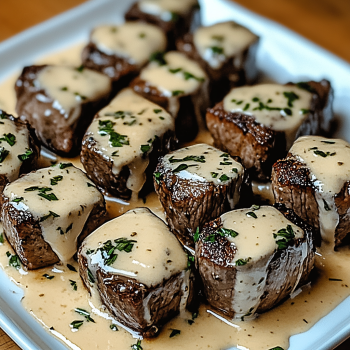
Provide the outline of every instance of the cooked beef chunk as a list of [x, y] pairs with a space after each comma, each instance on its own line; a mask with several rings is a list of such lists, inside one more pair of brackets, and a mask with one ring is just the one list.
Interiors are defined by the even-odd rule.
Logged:
[[97, 27], [92, 31], [89, 42], [82, 52], [82, 61], [84, 66], [91, 69], [96, 70], [108, 76], [112, 79], [114, 87], [114, 91], [117, 91], [129, 84], [131, 80], [139, 74], [140, 70], [149, 60], [153, 53], [165, 51], [166, 45], [166, 38], [162, 30], [150, 24], [139, 22], [128, 22], [118, 26], [108, 25]]
[[284, 216], [275, 208], [266, 206], [262, 207], [254, 206], [252, 208], [236, 210], [224, 214], [217, 219], [205, 225], [196, 244], [196, 263], [204, 285], [204, 291], [209, 304], [221, 314], [229, 318], [240, 318], [244, 320], [254, 317], [255, 312], [260, 313], [268, 310], [283, 300], [300, 286], [306, 282], [313, 267], [315, 252], [311, 227], [305, 224], [289, 210], [282, 208]]
[[304, 220], [314, 227], [323, 240], [336, 248], [343, 244], [348, 243], [350, 228], [350, 205], [349, 201], [350, 177], [350, 144], [340, 139], [329, 139], [318, 136], [306, 136], [298, 139], [291, 148], [287, 157], [275, 163], [272, 172], [272, 182], [275, 201], [284, 204]]
[[208, 93], [208, 81], [205, 73], [196, 62], [189, 59], [183, 54], [178, 52], [173, 51], [156, 57], [151, 63], [142, 70], [140, 76], [132, 81], [131, 86], [135, 92], [166, 109], [176, 120], [175, 128], [177, 137], [181, 141], [188, 141], [193, 139], [198, 133], [198, 123], [202, 124], [203, 117], [209, 102]]
[[136, 208], [110, 221], [98, 229], [85, 240], [78, 254], [80, 274], [86, 286], [90, 291], [94, 290], [100, 295], [102, 302], [121, 324], [128, 329], [138, 333], [144, 337], [155, 337], [164, 323], [183, 310], [190, 303], [192, 280], [191, 272], [187, 268], [187, 257], [181, 246], [163, 221], [146, 208]]
[[108, 103], [111, 90], [111, 83], [109, 78], [101, 74], [88, 69], [59, 66], [26, 66], [17, 81], [15, 87], [17, 98], [16, 110], [20, 119], [28, 121], [35, 130], [38, 138], [42, 144], [60, 155], [69, 156], [77, 155], [80, 150], [82, 138], [95, 113]]
[[168, 50], [175, 49], [175, 44], [176, 40], [181, 38], [191, 30], [197, 28], [200, 24], [199, 5], [197, 0], [190, 0], [157, 1], [148, 1], [141, 0], [136, 3], [125, 13], [125, 21], [141, 21], [153, 24], [162, 29], [167, 36]]
[[84, 136], [81, 157], [81, 161], [88, 175], [98, 186], [112, 195], [126, 199], [147, 193], [153, 186], [152, 174], [156, 166], [158, 157], [165, 154], [174, 148], [175, 144], [174, 127], [174, 118], [160, 107], [136, 94], [130, 89], [125, 89], [112, 100], [110, 104], [98, 113]]
[[82, 171], [74, 167], [69, 163], [61, 163], [53, 167], [41, 169], [25, 175], [6, 186], [1, 198], [1, 216], [4, 232], [9, 242], [24, 265], [31, 269], [41, 268], [62, 261], [67, 261], [74, 256], [83, 239], [106, 220], [106, 212], [104, 198]]
[[242, 165], [228, 155], [217, 149], [205, 144], [198, 144], [193, 146], [183, 148], [161, 158], [154, 174], [154, 186], [166, 214], [166, 219], [171, 230], [177, 237], [182, 244], [190, 248], [194, 249], [194, 235], [197, 230], [202, 228], [205, 223], [216, 218], [225, 212], [231, 210], [237, 205], [240, 195], [240, 188], [244, 172]]
[[28, 123], [24, 122], [0, 109], [0, 161], [1, 165], [0, 170], [0, 193], [2, 193], [6, 184], [15, 180], [21, 175], [29, 172], [36, 168], [40, 151], [40, 147], [38, 145], [38, 141], [35, 136], [34, 130], [30, 127]]
[[328, 81], [322, 80], [320, 83], [314, 82], [282, 85], [274, 84], [263, 84], [250, 87], [243, 87], [232, 89], [222, 102], [218, 103], [214, 108], [208, 109], [206, 118], [209, 131], [213, 137], [216, 146], [234, 156], [238, 156], [242, 159], [242, 163], [252, 176], [252, 179], [269, 180], [273, 163], [278, 159], [283, 157], [295, 139], [301, 135], [324, 133], [329, 127], [332, 116], [332, 107], [333, 93]]
[[259, 41], [259, 38], [246, 28], [239, 25], [232, 21], [215, 24], [207, 27], [202, 27], [198, 29], [192, 34], [188, 33], [176, 43], [178, 50], [185, 53], [192, 59], [198, 62], [207, 73], [210, 79], [210, 90], [211, 105], [213, 105], [221, 100], [229, 92], [231, 88], [252, 83], [256, 80], [258, 72], [256, 65], [255, 59]]

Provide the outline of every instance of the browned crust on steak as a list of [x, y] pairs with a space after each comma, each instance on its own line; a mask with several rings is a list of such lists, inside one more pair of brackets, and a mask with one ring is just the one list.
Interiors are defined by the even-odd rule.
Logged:
[[200, 21], [199, 12], [197, 6], [192, 8], [189, 12], [184, 15], [178, 15], [176, 20], [164, 21], [158, 16], [153, 15], [142, 12], [139, 7], [138, 3], [134, 3], [131, 7], [125, 14], [125, 21], [142, 21], [148, 23], [153, 24], [163, 30], [167, 37], [167, 41], [168, 45], [167, 50], [171, 50], [175, 49], [175, 44], [176, 40], [182, 37], [191, 30], [193, 30], [200, 25]]
[[[215, 69], [210, 66], [207, 61], [202, 58], [195, 47], [193, 40], [193, 34], [188, 33], [176, 42], [176, 46], [179, 51], [185, 53], [190, 58], [199, 63], [201, 67], [205, 70], [210, 78], [209, 94], [211, 99], [211, 105], [213, 105], [219, 101], [234, 87], [251, 84], [257, 79], [258, 73], [256, 62], [256, 54], [259, 43], [259, 39], [257, 36], [254, 42], [235, 55], [227, 58], [223, 64], [219, 69]], [[234, 63], [236, 57], [240, 63], [237, 67]]]
[[154, 184], [155, 190], [166, 214], [166, 219], [171, 230], [183, 245], [189, 247], [194, 248], [193, 236], [197, 228], [202, 229], [204, 224], [216, 218], [225, 212], [232, 209], [227, 197], [233, 198], [236, 190], [237, 181], [232, 179], [228, 184], [216, 185], [211, 182], [203, 182], [184, 179], [180, 178], [169, 169], [165, 168], [161, 158], [158, 163], [156, 170], [160, 175], [159, 179], [154, 178]]
[[[157, 336], [163, 324], [164, 324], [179, 313], [180, 300], [182, 295], [181, 286], [182, 282], [181, 273], [172, 276], [158, 285], [149, 287], [144, 284], [140, 283], [135, 279], [115, 274], [108, 274], [99, 268], [96, 273], [98, 279], [93, 282], [97, 284], [97, 289], [101, 298], [102, 302], [107, 308], [117, 319], [123, 325], [147, 338]], [[79, 269], [80, 275], [88, 291], [92, 288], [88, 275], [88, 266], [87, 259], [82, 255], [80, 250], [78, 255]], [[145, 309], [144, 305], [145, 299], [150, 299], [147, 303], [150, 307], [150, 323], [145, 318]]]
[[233, 113], [225, 111], [223, 105], [222, 101], [213, 108], [208, 109], [206, 117], [207, 126], [214, 139], [214, 145], [218, 148], [229, 153], [232, 156], [239, 156], [244, 166], [248, 171], [252, 177], [261, 180], [268, 180], [273, 163], [285, 154], [286, 143], [284, 134], [273, 130], [255, 121], [255, 118], [243, 113]]
[[[17, 98], [16, 111], [21, 119], [28, 121], [35, 130], [37, 138], [45, 146], [58, 154], [70, 157], [77, 155], [80, 151], [82, 138], [87, 128], [97, 111], [107, 104], [110, 98], [109, 95], [97, 101], [89, 101], [81, 103], [81, 116], [72, 124], [68, 124], [63, 116], [53, 105], [54, 100], [47, 96], [45, 90], [35, 87], [34, 81], [39, 73], [47, 65], [31, 66], [24, 68], [16, 83], [15, 88]], [[43, 95], [48, 98], [48, 102], [39, 101], [36, 97], [39, 94]], [[44, 114], [48, 109], [51, 113], [50, 118], [45, 117]]]
[[[2, 194], [0, 198], [1, 212], [1, 219], [5, 236], [23, 264], [29, 269], [36, 269], [51, 265], [59, 262], [59, 258], [48, 243], [44, 240], [39, 222], [39, 220], [35, 220], [33, 216], [30, 212], [16, 209], [9, 201], [9, 199]], [[105, 222], [107, 218], [107, 215], [104, 198], [102, 201], [94, 206], [78, 238], [78, 249], [84, 238], [90, 234], [94, 230]]]
[[[98, 187], [112, 195], [125, 199], [130, 199], [132, 194], [131, 190], [127, 188], [127, 181], [130, 174], [129, 168], [125, 165], [117, 176], [113, 171], [113, 160], [102, 154], [97, 142], [92, 136], [86, 135], [85, 136], [82, 143], [81, 160], [87, 175]], [[152, 181], [153, 172], [157, 164], [158, 158], [176, 148], [176, 140], [173, 131], [168, 130], [163, 136], [156, 138], [152, 145], [153, 147], [152, 151], [148, 154], [149, 160], [149, 164], [145, 172], [146, 174], [146, 182], [138, 195], [142, 197], [153, 189], [153, 179]]]

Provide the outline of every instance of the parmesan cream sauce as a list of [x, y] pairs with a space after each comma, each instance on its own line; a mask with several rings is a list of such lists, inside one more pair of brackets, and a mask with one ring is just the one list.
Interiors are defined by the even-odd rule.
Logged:
[[197, 0], [140, 0], [139, 3], [139, 7], [142, 12], [152, 15], [160, 17], [164, 21], [169, 21], [173, 19], [173, 14], [183, 15], [189, 12], [191, 8], [197, 5]]
[[[311, 283], [311, 287], [307, 286], [299, 293], [295, 292], [294, 297], [275, 308], [250, 321], [232, 323], [219, 316], [215, 317], [215, 312], [208, 310], [206, 305], [201, 305], [198, 316], [192, 325], [187, 324], [191, 316], [175, 318], [166, 324], [158, 337], [151, 340], [142, 340], [141, 344], [144, 350], [162, 350], [171, 348], [175, 350], [194, 349], [225, 349], [235, 345], [252, 350], [265, 350], [277, 346], [287, 349], [289, 336], [304, 332], [332, 310], [350, 294], [350, 248], [342, 248], [336, 252], [324, 246], [316, 257], [316, 274]], [[119, 331], [110, 330], [110, 324], [118, 324], [111, 316], [93, 306], [86, 290], [83, 286], [78, 274], [62, 265], [27, 272], [10, 267], [6, 251], [13, 252], [7, 241], [0, 245], [0, 263], [5, 272], [25, 290], [23, 305], [44, 327], [74, 350], [99, 349], [109, 350], [130, 348], [131, 344], [137, 344], [133, 335], [118, 326]], [[112, 198], [107, 198], [107, 208], [111, 216], [115, 217], [128, 210], [140, 206], [146, 206], [164, 219], [163, 211], [156, 195], [152, 193], [144, 201], [129, 203]], [[83, 44], [44, 58], [40, 63], [67, 64], [79, 66], [80, 54]], [[10, 113], [15, 113], [15, 96], [13, 88], [17, 76], [13, 76], [0, 85], [0, 107]], [[96, 323], [84, 322], [85, 318], [74, 311], [78, 306], [90, 312]], [[208, 132], [203, 130], [192, 143], [205, 142], [214, 143]], [[69, 325], [73, 320], [84, 320], [83, 325], [74, 333]], [[169, 336], [173, 328], [181, 330], [181, 334], [171, 338]], [[70, 160], [73, 164], [82, 167], [77, 157]], [[42, 276], [46, 273], [55, 277], [50, 280]], [[77, 269], [77, 263], [72, 260], [71, 264]], [[76, 282], [77, 290], [72, 287]]]

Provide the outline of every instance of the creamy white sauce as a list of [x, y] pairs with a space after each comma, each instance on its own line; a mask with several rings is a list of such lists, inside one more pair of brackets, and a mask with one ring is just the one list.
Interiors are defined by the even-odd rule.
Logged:
[[[24, 155], [28, 149], [29, 151], [29, 133], [27, 127], [21, 125], [18, 130], [14, 122], [8, 119], [0, 119], [0, 147], [2, 159], [7, 152], [9, 152], [0, 164], [0, 174], [6, 176], [7, 180], [11, 182], [18, 178], [22, 162], [17, 156]], [[10, 143], [6, 141], [6, 137], [10, 139]], [[15, 139], [12, 139], [14, 135]], [[13, 146], [11, 144], [14, 142]]]
[[[37, 87], [45, 90], [48, 96], [54, 100], [53, 107], [59, 111], [64, 117], [68, 123], [73, 124], [80, 115], [81, 111], [81, 103], [89, 101], [94, 101], [108, 95], [111, 89], [111, 82], [109, 78], [102, 74], [86, 68], [80, 70], [76, 68], [67, 66], [53, 66], [49, 65], [40, 71], [37, 78], [34, 83]], [[47, 98], [42, 95], [37, 95], [37, 99]], [[50, 118], [50, 114], [44, 115]]]
[[[52, 167], [38, 170], [30, 173], [7, 185], [4, 190], [4, 196], [8, 198], [11, 205], [17, 209], [23, 211], [28, 211], [39, 222], [44, 240], [49, 243], [53, 251], [57, 254], [61, 261], [67, 261], [73, 257], [77, 250], [77, 240], [94, 205], [102, 200], [102, 196], [98, 190], [93, 186], [88, 186], [91, 182], [82, 171], [71, 166], [64, 169], [60, 169], [60, 164]], [[53, 195], [58, 199], [49, 200], [43, 197]], [[39, 189], [27, 190], [35, 186]], [[40, 191], [43, 187], [49, 189]], [[52, 181], [57, 183], [52, 185]]]
[[318, 136], [305, 136], [297, 139], [293, 145], [289, 152], [295, 156], [310, 169], [310, 179], [314, 186], [315, 190], [315, 196], [318, 204], [319, 214], [319, 223], [322, 239], [326, 242], [334, 246], [334, 236], [336, 227], [339, 222], [339, 216], [334, 201], [335, 195], [339, 193], [346, 182], [350, 180], [350, 144], [344, 140], [338, 139], [330, 139]]
[[[130, 89], [126, 89], [121, 92], [111, 101], [109, 105], [102, 109], [95, 118], [87, 131], [87, 135], [93, 137], [97, 143], [97, 147], [103, 156], [109, 158], [113, 163], [112, 171], [117, 176], [124, 166], [128, 166], [130, 173], [127, 183], [127, 188], [131, 190], [135, 199], [146, 180], [145, 171], [149, 163], [148, 155], [152, 151], [153, 143], [156, 137], [162, 138], [166, 132], [175, 128], [174, 122], [174, 118], [162, 108], [138, 95]], [[122, 135], [120, 143], [114, 143], [110, 141], [110, 135], [100, 130], [104, 127], [109, 125], [115, 133]]]
[[175, 97], [177, 98], [182, 96], [189, 95], [199, 90], [201, 86], [207, 78], [207, 76], [198, 63], [188, 58], [183, 53], [172, 51], [165, 54], [164, 57], [166, 64], [160, 66], [158, 62], [152, 62], [141, 71], [140, 78], [145, 81], [150, 85], [155, 87], [165, 96], [170, 98]]
[[220, 69], [224, 62], [233, 57], [239, 55], [253, 43], [257, 40], [257, 36], [251, 32], [246, 28], [239, 25], [234, 22], [230, 21], [215, 24], [211, 26], [199, 28], [193, 35], [193, 41], [196, 49], [204, 61], [207, 61], [210, 66], [215, 69]]
[[[234, 230], [238, 234], [235, 238], [230, 236], [227, 238], [237, 249], [232, 264], [236, 266], [236, 280], [234, 288], [235, 292], [234, 297], [232, 300], [236, 319], [249, 314], [253, 315], [260, 302], [260, 298], [264, 292], [268, 270], [268, 266], [275, 252], [278, 248], [276, 241], [282, 238], [281, 236], [274, 236], [280, 229], [286, 229], [288, 224], [293, 228], [295, 239], [304, 237], [304, 232], [299, 228], [284, 217], [277, 209], [267, 206], [262, 206], [258, 210], [248, 209], [243, 209], [231, 211], [220, 216], [223, 228]], [[246, 263], [240, 267], [240, 262]]]
[[91, 37], [91, 41], [96, 44], [99, 50], [109, 55], [116, 55], [128, 59], [129, 62], [141, 66], [145, 64], [149, 59], [152, 53], [160, 51], [165, 51], [166, 47], [166, 37], [163, 31], [159, 28], [153, 25], [141, 22], [127, 22], [118, 26], [109, 25], [99, 26], [92, 31]]
[[[295, 86], [288, 86], [276, 84], [258, 84], [260, 85], [241, 87], [232, 89], [228, 95], [224, 99], [224, 109], [229, 112], [243, 112], [254, 117], [258, 123], [262, 124], [276, 131], [284, 132], [287, 143], [287, 149], [289, 149], [294, 141], [298, 130], [308, 116], [308, 111], [310, 110], [312, 95], [311, 93]], [[278, 108], [278, 110], [271, 110], [271, 108]], [[287, 97], [292, 96], [292, 98]]]
[[190, 12], [192, 8], [198, 4], [197, 0], [139, 0], [139, 7], [142, 12], [152, 15], [160, 17], [164, 21], [169, 21], [173, 20], [173, 14], [185, 15], [186, 13]]

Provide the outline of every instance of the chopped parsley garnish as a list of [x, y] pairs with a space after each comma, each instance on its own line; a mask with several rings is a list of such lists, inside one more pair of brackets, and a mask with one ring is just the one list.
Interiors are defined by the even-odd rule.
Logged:
[[110, 155], [117, 157], [119, 157], [118, 152], [120, 151], [117, 150], [111, 153], [113, 154]]
[[90, 313], [83, 309], [79, 308], [75, 308], [74, 311], [80, 315], [84, 316], [87, 321], [87, 322], [91, 322], [95, 323], [94, 319], [91, 318]]
[[141, 148], [141, 152], [146, 153], [151, 149], [151, 145], [147, 144], [148, 145], [141, 145], [140, 150]]
[[282, 347], [278, 346], [270, 349], [268, 350], [284, 350]]
[[15, 198], [11, 201], [17, 203], [21, 202], [24, 198], [22, 197], [21, 197], [16, 197], [18, 198]]
[[331, 141], [323, 140], [320, 142], [327, 144], [335, 144], [335, 141]]
[[179, 15], [177, 13], [171, 12], [171, 21], [173, 21], [174, 22], [179, 20]]
[[13, 133], [9, 133], [7, 134], [3, 134], [4, 137], [0, 138], [0, 141], [4, 141], [8, 143], [11, 147], [16, 143], [16, 139], [15, 135], [11, 134]]
[[116, 324], [111, 324], [110, 327], [110, 329], [114, 331], [118, 331], [118, 328]]
[[57, 218], [55, 217], [59, 217], [61, 216], [52, 211], [49, 211], [49, 214], [48, 214], [44, 216], [40, 219], [40, 222], [42, 222], [49, 218], [50, 217]]
[[87, 182], [87, 186], [90, 187], [96, 188], [97, 187], [93, 184], [89, 182]]
[[324, 207], [324, 208], [326, 211], [330, 211], [331, 210], [326, 201], [323, 199]]
[[219, 156], [221, 157], [228, 158], [229, 156], [229, 154], [228, 153], [224, 153]]
[[193, 312], [192, 315], [192, 319], [190, 320], [188, 320], [188, 324], [191, 325], [196, 321], [194, 321], [198, 316], [199, 315], [198, 312]]
[[215, 234], [211, 234], [209, 235], [204, 238], [204, 242], [209, 242], [214, 243], [215, 241]]
[[159, 185], [162, 178], [162, 176], [160, 172], [154, 172], [154, 178], [157, 184]]
[[46, 187], [31, 186], [31, 187], [25, 189], [26, 192], [37, 191], [39, 191], [38, 195], [50, 201], [57, 200], [59, 200], [58, 199], [54, 193], [48, 193], [48, 194], [45, 192], [52, 191], [52, 188]]
[[143, 349], [141, 345], [141, 340], [137, 340], [137, 343], [132, 345], [131, 344], [131, 349], [134, 350], [143, 350]]
[[48, 200], [49, 201], [54, 201], [58, 200], [58, 199], [54, 193], [50, 193], [46, 194], [46, 193], [41, 192], [37, 194], [39, 195], [39, 196], [43, 198]]
[[183, 70], [181, 69], [183, 68], [177, 68], [173, 69], [169, 68], [169, 72], [173, 74], [175, 74]]
[[76, 268], [70, 264], [67, 264], [68, 269], [74, 272], [77, 272]]
[[200, 234], [199, 227], [197, 227], [193, 237], [194, 242], [197, 242], [199, 239]]
[[84, 321], [82, 320], [76, 320], [72, 322], [71, 321], [70, 325], [73, 329], [78, 330], [80, 326], [81, 327], [83, 325]]
[[217, 46], [214, 46], [210, 47], [210, 48], [213, 54], [220, 55], [224, 53], [224, 49], [221, 47]]
[[142, 32], [142, 33], [139, 34], [139, 38], [143, 38], [142, 39], [146, 37], [146, 34]]
[[187, 156], [181, 159], [177, 159], [173, 156], [169, 158], [169, 162], [172, 163], [182, 162], [189, 161], [193, 161], [197, 162], [204, 163], [206, 162], [205, 157], [206, 156], [200, 155], [202, 156], [197, 156], [189, 155], [191, 156]]
[[274, 233], [273, 235], [275, 239], [279, 237], [282, 237], [282, 239], [277, 240], [276, 243], [278, 245], [278, 249], [280, 250], [282, 249], [286, 249], [293, 241], [295, 237], [295, 234], [291, 225], [287, 225], [287, 227], [279, 230], [276, 234]]
[[238, 169], [236, 168], [232, 168], [232, 171], [236, 173], [238, 173]]
[[165, 52], [154, 52], [156, 53], [152, 53], [149, 60], [152, 61], [156, 62], [161, 66], [166, 65], [167, 63], [164, 57]]
[[50, 184], [53, 185], [57, 185], [59, 181], [62, 181], [63, 177], [62, 175], [57, 175], [59, 176], [56, 176], [50, 179]]
[[4, 242], [4, 237], [2, 231], [0, 234], [0, 244], [3, 244]]
[[88, 278], [89, 282], [93, 284], [94, 282], [95, 284], [95, 280], [93, 275], [89, 268], [87, 270], [88, 274]]
[[8, 251], [7, 250], [6, 254], [9, 259], [9, 265], [13, 267], [18, 270], [19, 269], [21, 268], [21, 262], [18, 256], [17, 255], [13, 255]]
[[180, 164], [177, 168], [173, 170], [173, 173], [175, 173], [188, 169], [189, 167], [198, 166], [196, 165], [190, 165], [184, 164]]
[[204, 82], [205, 80], [204, 78], [200, 77], [198, 77], [189, 72], [183, 72], [183, 73], [185, 80], [193, 79], [198, 81], [199, 82]]
[[219, 173], [214, 172], [211, 172], [212, 179], [213, 178], [217, 178], [218, 174]]
[[188, 259], [187, 264], [187, 266], [186, 270], [191, 270], [192, 267], [195, 261], [195, 257], [193, 255], [187, 254]]
[[82, 101], [87, 99], [87, 97], [80, 94], [81, 93], [75, 92], [74, 91], [74, 95], [75, 95], [77, 100], [81, 100]]
[[251, 316], [252, 314], [252, 312], [254, 308], [253, 307], [249, 309], [248, 313], [247, 313], [241, 317], [241, 320], [244, 321], [244, 317]]
[[304, 108], [300, 109], [301, 113], [304, 114], [310, 113], [312, 111], [309, 109], [305, 109]]
[[128, 253], [133, 249], [134, 243], [138, 242], [135, 240], [130, 240], [126, 238], [119, 238], [113, 241], [118, 245], [116, 245], [116, 249], [117, 249], [120, 251], [124, 251]]
[[248, 259], [239, 259], [235, 261], [235, 265], [238, 266], [243, 266], [247, 264], [251, 259], [251, 257], [246, 258]]
[[112, 147], [122, 147], [125, 145], [129, 145], [129, 141], [127, 136], [126, 135], [122, 135], [114, 131], [113, 127], [115, 123], [110, 120], [99, 120], [99, 133], [102, 137], [103, 136], [109, 135], [109, 141]]
[[222, 227], [220, 228], [216, 231], [220, 236], [225, 237], [231, 236], [232, 237], [237, 237], [239, 233], [231, 229], [227, 229], [227, 228]]
[[59, 165], [59, 169], [65, 169], [69, 167], [71, 167], [74, 165], [71, 163], [60, 163]]
[[79, 72], [83, 72], [84, 68], [84, 67], [85, 66], [81, 65], [75, 69]]
[[243, 111], [245, 111], [249, 109], [250, 105], [250, 103], [246, 103], [245, 108], [244, 106]]
[[51, 276], [45, 273], [44, 275], [43, 273], [43, 277], [45, 277], [45, 278], [50, 280], [54, 278], [56, 276]]
[[63, 88], [62, 86], [61, 91], [67, 91], [68, 89], [66, 86], [64, 87]]
[[315, 155], [320, 156], [324, 158], [328, 156], [333, 156], [337, 153], [335, 152], [331, 152], [333, 153], [328, 152], [324, 152], [320, 150], [315, 150], [313, 151]]
[[6, 158], [10, 152], [3, 147], [0, 147], [0, 163], [2, 163]]
[[305, 82], [299, 82], [295, 85], [299, 88], [307, 91], [313, 93], [317, 92], [316, 91], [313, 87], [311, 87], [309, 83]]
[[181, 333], [181, 331], [176, 329], [171, 329], [172, 331], [169, 337], [171, 338]]
[[172, 96], [178, 96], [184, 93], [184, 91], [182, 90], [173, 90], [172, 92]]
[[260, 209], [260, 205], [253, 204], [251, 207], [251, 208], [253, 211], [258, 210]]
[[220, 162], [220, 165], [232, 165], [232, 162], [224, 161], [225, 162]]
[[220, 176], [219, 180], [222, 182], [226, 181], [230, 179], [226, 174], [224, 174]]
[[257, 215], [253, 212], [248, 212], [245, 214], [249, 217], [251, 217], [257, 219]]
[[154, 109], [153, 112], [157, 114], [162, 112], [162, 109]]
[[299, 96], [292, 91], [290, 92], [285, 92], [287, 91], [283, 92], [284, 97], [289, 101], [287, 103], [289, 107], [293, 107], [293, 103], [294, 101], [299, 99]]
[[32, 156], [33, 152], [31, 149], [27, 149], [25, 153], [23, 154], [18, 155], [18, 158], [20, 161], [24, 161], [28, 159]]
[[77, 291], [77, 282], [73, 280], [69, 280], [70, 284], [73, 288], [74, 291]]
[[213, 35], [212, 38], [214, 40], [221, 42], [224, 40], [224, 36], [220, 35]]

